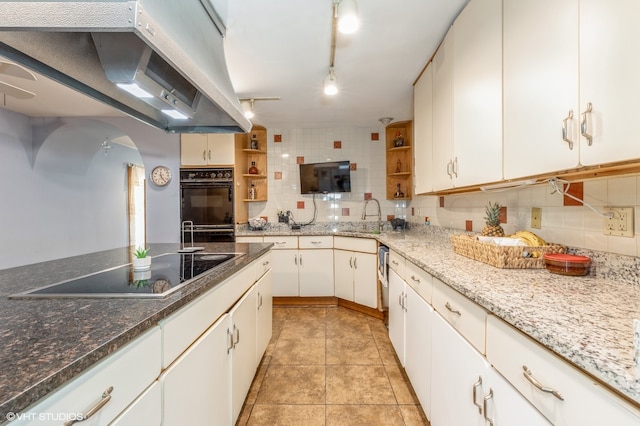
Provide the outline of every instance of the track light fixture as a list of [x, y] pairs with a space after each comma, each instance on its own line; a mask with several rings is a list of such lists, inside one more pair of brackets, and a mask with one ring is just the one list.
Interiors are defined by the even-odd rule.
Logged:
[[329, 67], [329, 72], [324, 81], [324, 93], [327, 95], [334, 95], [338, 93], [337, 79], [335, 75], [333, 66]]
[[348, 34], [355, 32], [359, 27], [359, 20], [356, 0], [334, 0], [337, 4], [336, 11], [337, 9], [338, 28], [341, 33]]
[[249, 99], [251, 100], [245, 100], [241, 102], [242, 107], [244, 115], [247, 119], [250, 119], [254, 117], [254, 99]]

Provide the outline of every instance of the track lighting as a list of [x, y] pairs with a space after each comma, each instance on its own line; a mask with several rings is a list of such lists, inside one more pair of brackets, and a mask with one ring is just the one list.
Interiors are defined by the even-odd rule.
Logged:
[[241, 102], [242, 107], [244, 115], [247, 119], [250, 119], [254, 117], [254, 99], [249, 99], [251, 100], [245, 100]]
[[356, 0], [339, 0], [337, 8], [338, 28], [341, 33], [348, 34], [355, 32], [359, 27], [359, 20]]
[[336, 78], [333, 67], [329, 67], [329, 74], [325, 77], [324, 84], [324, 93], [327, 95], [334, 95], [338, 93], [337, 79]]

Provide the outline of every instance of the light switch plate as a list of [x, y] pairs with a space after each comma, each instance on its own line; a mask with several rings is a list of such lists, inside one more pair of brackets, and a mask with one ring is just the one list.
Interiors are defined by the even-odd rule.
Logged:
[[542, 208], [532, 207], [531, 212], [531, 228], [537, 229], [541, 229]]
[[604, 207], [604, 213], [612, 213], [612, 217], [603, 219], [603, 231], [604, 235], [634, 237], [634, 207]]

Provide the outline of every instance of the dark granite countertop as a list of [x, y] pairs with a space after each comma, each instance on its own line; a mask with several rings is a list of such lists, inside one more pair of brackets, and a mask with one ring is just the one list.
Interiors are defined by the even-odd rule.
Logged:
[[[181, 307], [206, 292], [268, 251], [272, 244], [215, 243], [204, 244], [207, 252], [235, 252], [247, 254], [222, 265], [162, 299], [118, 298], [35, 299], [21, 300], [7, 299], [9, 295], [121, 265], [130, 263], [130, 249], [122, 248], [8, 269], [0, 270], [0, 423], [4, 422], [8, 412], [18, 413], [138, 336]], [[151, 244], [150, 256], [174, 252], [179, 248], [179, 244]]]

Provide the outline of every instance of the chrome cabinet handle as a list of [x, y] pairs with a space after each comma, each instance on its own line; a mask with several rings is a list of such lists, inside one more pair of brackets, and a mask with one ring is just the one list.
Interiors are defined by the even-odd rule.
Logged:
[[202, 156], [203, 160], [206, 160], [207, 159], [206, 156], [207, 151], [205, 150], [203, 150], [203, 154]]
[[298, 265], [298, 256], [296, 255], [294, 255], [294, 261], [295, 265]]
[[299, 255], [299, 264], [301, 267], [303, 263], [302, 262], [302, 255]]
[[357, 257], [354, 257], [354, 269], [357, 269]]
[[311, 245], [312, 244], [316, 246], [320, 245], [323, 243], [320, 241], [311, 241]]
[[84, 421], [90, 418], [109, 402], [111, 398], [111, 394], [114, 388], [111, 386], [105, 390], [102, 395], [100, 400], [84, 414], [83, 414], [77, 418], [68, 421], [64, 423], [64, 426], [69, 426], [75, 424], [75, 423]]
[[452, 161], [449, 161], [447, 165], [447, 174], [452, 180], [452, 169], [453, 165]]
[[477, 403], [477, 390], [482, 384], [482, 379], [480, 375], [477, 382], [473, 384], [473, 393], [472, 391], [473, 405], [474, 405], [479, 408], [478, 409], [480, 414], [482, 414], [482, 406]]
[[211, 160], [211, 150], [208, 150], [208, 159]]
[[408, 294], [403, 292], [403, 310], [406, 311], [407, 311], [407, 300]]
[[487, 416], [488, 410], [488, 401], [493, 398], [493, 394], [492, 389], [490, 389], [488, 394], [484, 397], [483, 402], [484, 417], [486, 422], [488, 422], [489, 426], [493, 426], [495, 421], [494, 419], [490, 418]]
[[353, 257], [350, 257], [350, 261], [349, 259], [350, 264], [350, 268], [353, 268]]
[[239, 330], [234, 323], [234, 339], [233, 346], [235, 347], [239, 342], [240, 338], [240, 334]]
[[397, 261], [393, 260], [392, 259], [392, 263], [395, 265], [399, 265], [399, 263]]
[[592, 145], [592, 141], [593, 137], [592, 136], [588, 131], [588, 114], [592, 114], [592, 106], [591, 102], [588, 102], [585, 110], [582, 114], [581, 129], [581, 133], [583, 137], [587, 140], [587, 145], [590, 146]]
[[421, 282], [419, 278], [415, 278], [417, 277], [415, 275], [411, 275], [410, 279], [411, 278], [414, 281], [418, 283], [420, 283]]
[[234, 342], [233, 344], [234, 337], [232, 332], [228, 329], [227, 330], [227, 351], [228, 355], [229, 353], [234, 347]]
[[446, 302], [445, 307], [452, 313], [459, 315], [461, 315], [461, 312], [459, 310], [453, 309], [449, 302]]
[[562, 132], [562, 138], [564, 142], [568, 143], [569, 149], [572, 150], [573, 148], [573, 142], [572, 140], [568, 138], [568, 122], [569, 120], [573, 120], [573, 110], [569, 110], [568, 115], [567, 117], [563, 119]]
[[455, 177], [458, 177], [458, 160], [456, 156], [452, 163], [452, 172]]
[[263, 267], [264, 267], [268, 266], [270, 262], [269, 261], [265, 261], [264, 263], [263, 261]]
[[400, 307], [404, 308], [403, 306], [402, 299], [403, 295], [401, 293], [398, 297], [398, 302]]
[[538, 380], [533, 377], [532, 372], [527, 366], [523, 365], [523, 374], [525, 378], [539, 390], [546, 393], [550, 393], [560, 400], [565, 401], [563, 395], [556, 390], [548, 387], [543, 386]]

